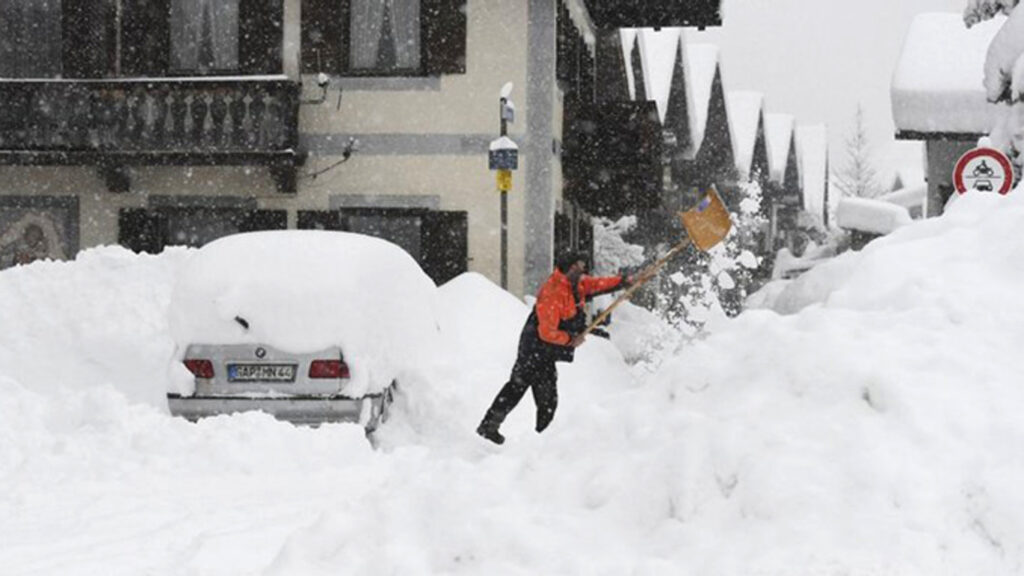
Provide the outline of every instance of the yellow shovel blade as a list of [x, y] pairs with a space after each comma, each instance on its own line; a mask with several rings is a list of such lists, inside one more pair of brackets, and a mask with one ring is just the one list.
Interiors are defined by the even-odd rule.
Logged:
[[707, 251], [723, 240], [728, 234], [732, 225], [730, 217], [727, 209], [716, 191], [712, 188], [695, 207], [685, 212], [678, 213], [693, 244], [703, 251]]

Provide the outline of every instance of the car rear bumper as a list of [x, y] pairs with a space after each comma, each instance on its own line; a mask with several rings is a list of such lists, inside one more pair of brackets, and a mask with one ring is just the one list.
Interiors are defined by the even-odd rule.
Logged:
[[375, 400], [379, 402], [379, 397], [369, 397], [358, 399], [343, 397], [296, 396], [280, 398], [262, 398], [227, 396], [184, 396], [168, 393], [167, 398], [171, 414], [193, 421], [206, 417], [250, 411], [261, 411], [269, 414], [278, 419], [298, 424], [317, 424], [333, 422], [356, 422], [364, 425], [377, 423], [368, 421], [371, 416], [371, 406]]

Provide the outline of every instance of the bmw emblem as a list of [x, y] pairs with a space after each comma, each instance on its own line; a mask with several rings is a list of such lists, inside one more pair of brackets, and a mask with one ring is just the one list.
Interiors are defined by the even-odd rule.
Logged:
[[255, 350], [255, 354], [257, 358], [262, 359], [266, 356], [266, 351], [263, 347], [259, 347]]

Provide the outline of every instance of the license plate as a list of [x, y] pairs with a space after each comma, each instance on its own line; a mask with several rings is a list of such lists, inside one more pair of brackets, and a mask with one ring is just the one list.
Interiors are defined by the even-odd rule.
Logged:
[[296, 364], [228, 364], [228, 380], [232, 382], [294, 382], [296, 374]]

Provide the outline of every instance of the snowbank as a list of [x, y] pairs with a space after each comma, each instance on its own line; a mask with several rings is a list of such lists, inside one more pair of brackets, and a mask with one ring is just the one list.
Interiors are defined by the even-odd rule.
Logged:
[[191, 258], [192, 250], [170, 249], [159, 256], [136, 255], [120, 247], [105, 247], [82, 251], [74, 262], [40, 262], [5, 270], [0, 275], [0, 366], [0, 376], [36, 392], [57, 397], [73, 389], [111, 386], [132, 401], [146, 403], [166, 411], [166, 374], [174, 353], [174, 343], [169, 334], [167, 311], [174, 279]]
[[[912, 223], [854, 253], [844, 253], [787, 284], [772, 310], [751, 310], [672, 350], [655, 374], [635, 381], [613, 345], [595, 338], [580, 349], [576, 363], [559, 366], [560, 408], [551, 429], [539, 436], [532, 432], [532, 403], [527, 396], [503, 428], [510, 440], [500, 448], [487, 445], [472, 432], [514, 361], [514, 343], [528, 308], [478, 275], [464, 275], [438, 289], [442, 350], [424, 386], [403, 392], [374, 452], [354, 424], [300, 429], [256, 413], [189, 424], [127, 397], [140, 386], [152, 387], [141, 368], [171, 356], [172, 342], [164, 320], [172, 281], [193, 251], [139, 257], [114, 248], [87, 252], [77, 263], [41, 264], [0, 272], [0, 319], [8, 329], [0, 332], [0, 560], [4, 574], [403, 574], [582, 574], [821, 575], [1017, 574], [1024, 563], [1024, 471], [1019, 349], [1024, 343], [1024, 236], [1024, 190], [1006, 195], [966, 195], [941, 217]], [[82, 376], [57, 382], [40, 366], [76, 365]], [[621, 321], [641, 330], [647, 321], [625, 309]], [[114, 360], [135, 353], [134, 370], [119, 372]]]

